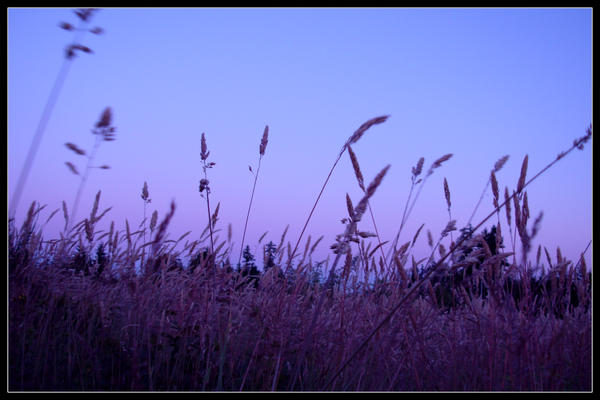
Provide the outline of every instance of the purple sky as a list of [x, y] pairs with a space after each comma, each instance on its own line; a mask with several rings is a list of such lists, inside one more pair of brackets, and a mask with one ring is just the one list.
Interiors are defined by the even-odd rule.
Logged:
[[[124, 230], [126, 217], [132, 226], [140, 223], [143, 214], [142, 185], [147, 180], [152, 201], [147, 214], [157, 209], [161, 220], [174, 199], [178, 207], [169, 229], [171, 239], [191, 229], [195, 240], [207, 223], [206, 206], [197, 189], [202, 173], [200, 158], [200, 135], [205, 132], [214, 168], [209, 171], [212, 207], [220, 202], [220, 225], [226, 237], [227, 223], [233, 224], [234, 240], [239, 246], [253, 182], [248, 166], [257, 167], [259, 144], [265, 124], [270, 126], [269, 141], [262, 163], [245, 242], [256, 252], [258, 239], [267, 230], [266, 239], [278, 243], [285, 226], [290, 225], [287, 239], [295, 243], [324, 180], [343, 143], [366, 120], [381, 115], [390, 115], [388, 122], [372, 127], [354, 147], [367, 183], [388, 163], [391, 168], [371, 202], [382, 240], [392, 240], [399, 225], [410, 186], [411, 167], [423, 156], [426, 170], [434, 160], [449, 152], [455, 155], [427, 180], [399, 242], [411, 240], [419, 225], [425, 223], [414, 257], [427, 257], [426, 229], [437, 237], [449, 220], [442, 185], [445, 176], [451, 190], [452, 214], [459, 228], [466, 224], [486, 184], [491, 168], [501, 156], [511, 157], [497, 176], [501, 188], [515, 189], [524, 155], [529, 154], [528, 176], [533, 176], [586, 131], [592, 117], [592, 9], [100, 9], [90, 25], [104, 28], [104, 35], [87, 34], [81, 41], [95, 53], [79, 55], [73, 63], [48, 124], [18, 209], [17, 218], [20, 222], [33, 199], [47, 205], [40, 223], [65, 200], [70, 210], [80, 181], [64, 166], [67, 160], [84, 169], [84, 160], [63, 146], [69, 141], [88, 151], [94, 143], [90, 130], [106, 106], [112, 106], [117, 140], [100, 145], [95, 165], [109, 164], [110, 170], [93, 170], [85, 187], [78, 216], [88, 215], [96, 192], [102, 189], [101, 208], [114, 207], [104, 219]], [[8, 14], [8, 192], [10, 198], [39, 120], [73, 34], [57, 27], [61, 21], [78, 23], [71, 9], [8, 9]], [[592, 153], [590, 144], [562, 160], [527, 189], [532, 222], [541, 210], [545, 213], [531, 258], [540, 243], [548, 248], [554, 262], [557, 245], [565, 256], [576, 259], [592, 238]], [[345, 193], [356, 203], [362, 198], [347, 154], [343, 155], [307, 229], [313, 240], [325, 234], [313, 260], [325, 259], [336, 234], [344, 230], [340, 220], [346, 216]], [[492, 196], [488, 189], [473, 222], [477, 223], [492, 210]], [[61, 211], [46, 226], [47, 239], [56, 237], [64, 222]], [[371, 231], [373, 226], [368, 215], [358, 228]], [[502, 211], [503, 231], [508, 231]]]

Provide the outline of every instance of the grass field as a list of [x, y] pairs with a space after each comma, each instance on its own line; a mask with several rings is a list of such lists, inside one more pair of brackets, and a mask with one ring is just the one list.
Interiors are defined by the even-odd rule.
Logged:
[[[467, 229], [458, 230], [452, 219], [439, 239], [427, 232], [431, 256], [416, 261], [413, 246], [423, 231], [402, 235], [412, 239], [403, 244], [394, 239], [359, 230], [360, 219], [371, 217], [369, 200], [385, 181], [386, 167], [367, 185], [351, 147], [371, 126], [385, 122], [386, 116], [367, 121], [346, 141], [337, 159], [348, 153], [364, 197], [354, 206], [348, 196], [345, 229], [332, 246], [334, 261], [314, 262], [311, 256], [317, 241], [288, 241], [285, 232], [279, 243], [261, 244], [264, 254], [235, 253], [230, 237], [217, 240], [218, 207], [211, 207], [208, 146], [203, 134], [201, 160], [205, 171], [199, 189], [206, 202], [207, 227], [196, 239], [165, 240], [175, 203], [160, 222], [157, 213], [134, 228], [101, 230], [96, 227], [109, 210], [99, 211], [100, 191], [90, 215], [72, 222], [64, 205], [65, 230], [59, 239], [45, 239], [40, 223], [56, 216], [46, 216], [40, 203], [34, 202], [21, 226], [8, 222], [8, 390], [161, 391], [591, 391], [591, 272], [583, 260], [565, 260], [559, 252], [528, 245], [538, 230], [537, 220], [530, 221], [526, 187], [547, 169], [527, 180], [527, 156], [514, 191], [500, 190], [494, 176], [506, 160], [499, 159], [489, 177], [495, 209], [488, 217]], [[453, 155], [447, 154], [437, 160], [425, 171], [422, 158], [412, 170], [412, 185], [403, 215], [408, 215], [428, 177]], [[581, 148], [591, 137], [591, 129], [547, 166], [552, 166], [574, 148]], [[260, 158], [265, 152], [268, 141], [268, 126], [260, 142]], [[440, 239], [451, 234], [453, 239], [448, 250], [440, 245]], [[145, 207], [149, 191], [145, 184], [141, 194]], [[450, 189], [445, 185], [449, 213], [451, 208]], [[336, 161], [323, 185], [324, 190]]]

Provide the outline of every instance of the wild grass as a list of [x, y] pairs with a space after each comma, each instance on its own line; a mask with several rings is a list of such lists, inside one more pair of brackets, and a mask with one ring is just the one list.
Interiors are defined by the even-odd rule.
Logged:
[[[199, 192], [207, 197], [207, 226], [197, 240], [183, 242], [188, 233], [175, 240], [167, 239], [168, 226], [176, 210], [175, 202], [159, 224], [156, 211], [147, 227], [144, 218], [138, 231], [114, 229], [114, 222], [106, 232], [96, 228], [110, 209], [100, 212], [100, 191], [89, 216], [56, 239], [43, 239], [43, 227], [59, 210], [54, 211], [41, 225], [43, 206], [34, 201], [21, 227], [9, 220], [8, 251], [8, 390], [157, 391], [588, 391], [592, 390], [591, 360], [591, 271], [586, 267], [584, 253], [576, 264], [564, 258], [558, 248], [554, 259], [544, 247], [545, 261], [538, 247], [535, 263], [527, 257], [539, 223], [530, 224], [526, 187], [576, 147], [581, 149], [591, 137], [591, 129], [541, 171], [527, 180], [527, 156], [512, 196], [507, 187], [501, 204], [496, 176], [499, 159], [490, 175], [495, 210], [474, 227], [466, 226], [446, 250], [439, 240], [458, 229], [450, 213], [450, 188], [444, 178], [444, 192], [450, 219], [435, 245], [430, 231], [431, 256], [416, 261], [412, 250], [424, 225], [397, 249], [398, 234], [389, 250], [389, 261], [377, 252], [386, 241], [360, 228], [361, 219], [390, 167], [383, 168], [366, 187], [351, 145], [372, 125], [384, 122], [387, 116], [365, 122], [345, 143], [327, 177], [294, 248], [286, 241], [287, 227], [277, 247], [272, 242], [263, 246], [264, 267], [260, 272], [251, 253], [238, 268], [231, 267], [232, 239], [218, 241], [218, 205], [211, 216], [207, 170], [210, 166], [204, 134], [201, 141], [202, 179]], [[347, 148], [364, 197], [354, 206], [348, 195], [345, 227], [332, 246], [335, 261], [314, 262], [311, 256], [320, 239], [312, 243], [309, 236], [301, 260], [295, 258], [303, 233], [338, 160]], [[412, 183], [399, 234], [426, 178], [452, 156], [448, 154], [435, 161], [422, 179], [423, 157], [412, 170]], [[513, 247], [505, 250], [500, 218], [504, 206]], [[521, 241], [523, 258], [518, 265], [514, 256], [517, 239]], [[498, 221], [488, 230], [479, 231], [494, 215]], [[141, 196], [146, 205], [150, 197], [145, 183]], [[259, 154], [261, 159], [267, 142], [263, 135]], [[368, 241], [374, 236], [379, 240], [372, 250]], [[63, 202], [66, 223], [70, 219]]]
[[112, 111], [110, 107], [106, 107], [102, 113], [92, 132], [94, 136], [94, 145], [89, 155], [75, 144], [69, 142], [64, 145], [76, 154], [87, 158], [86, 168], [81, 175], [74, 164], [70, 162], [65, 163], [69, 169], [73, 174], [81, 176], [81, 178], [71, 211], [71, 217], [67, 222], [66, 231], [70, 230], [71, 224], [76, 217], [81, 196], [86, 182], [92, 169], [96, 168], [101, 169], [109, 169], [109, 165], [93, 166], [95, 156], [101, 143], [105, 141], [109, 142], [114, 140], [116, 128], [112, 124]]
[[9, 218], [14, 218], [19, 204], [22, 193], [27, 182], [29, 174], [44, 134], [46, 126], [49, 120], [69, 71], [71, 65], [76, 56], [79, 52], [88, 53], [93, 53], [90, 48], [81, 44], [82, 36], [87, 32], [97, 35], [104, 33], [103, 28], [97, 27], [89, 29], [87, 28], [94, 14], [99, 10], [92, 8], [73, 10], [79, 21], [79, 25], [76, 27], [69, 23], [65, 22], [61, 22], [59, 27], [67, 31], [72, 31], [75, 35], [73, 40], [66, 48], [63, 63], [52, 88], [44, 108], [31, 143], [23, 166], [19, 175], [15, 189], [11, 198], [9, 213]]
[[262, 158], [264, 156], [268, 142], [268, 132], [269, 130], [268, 125], [266, 125], [263, 134], [259, 148], [259, 155], [258, 166], [255, 174], [249, 165], [249, 170], [254, 176], [254, 181], [249, 204], [243, 231], [242, 240], [240, 248], [240, 255], [238, 260], [238, 264], [242, 263], [241, 262], [242, 254], [242, 250], [244, 247], [245, 237], [246, 233], [252, 204], [253, 200], [257, 182], [260, 170]]

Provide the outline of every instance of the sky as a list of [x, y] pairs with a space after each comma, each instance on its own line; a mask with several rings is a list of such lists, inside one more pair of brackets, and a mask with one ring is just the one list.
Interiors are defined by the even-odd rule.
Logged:
[[[592, 12], [591, 8], [558, 9], [302, 8], [107, 8], [94, 13], [88, 28], [102, 27], [103, 35], [84, 34], [79, 41], [94, 53], [76, 53], [47, 124], [16, 212], [17, 221], [22, 221], [32, 200], [47, 205], [39, 219], [40, 226], [64, 201], [70, 211], [81, 180], [64, 165], [69, 161], [83, 172], [86, 160], [64, 146], [68, 141], [89, 152], [95, 143], [91, 130], [105, 108], [111, 106], [117, 140], [100, 144], [93, 165], [109, 165], [110, 169], [92, 169], [83, 190], [77, 218], [88, 216], [96, 194], [101, 189], [100, 211], [112, 206], [98, 229], [106, 229], [113, 220], [117, 229], [139, 225], [145, 213], [141, 190], [146, 181], [151, 199], [146, 215], [157, 209], [161, 221], [173, 200], [177, 209], [168, 229], [171, 240], [190, 230], [189, 240], [197, 239], [207, 223], [206, 203], [198, 191], [199, 180], [204, 177], [200, 158], [201, 136], [204, 132], [214, 167], [208, 171], [212, 211], [218, 202], [220, 237], [225, 239], [228, 224], [232, 224], [235, 246], [232, 258], [236, 262], [251, 194], [259, 157], [259, 146], [265, 126], [269, 126], [268, 146], [262, 159], [245, 240], [256, 255], [269, 239], [278, 244], [285, 227], [290, 225], [286, 238], [294, 245], [323, 184], [343, 144], [362, 123], [377, 116], [389, 115], [387, 122], [371, 127], [353, 147], [367, 184], [388, 164], [392, 166], [370, 202], [382, 240], [392, 240], [398, 230], [411, 185], [411, 169], [422, 156], [425, 170], [439, 157], [452, 152], [453, 156], [427, 179], [401, 234], [400, 243], [410, 241], [421, 224], [425, 225], [413, 252], [416, 258], [428, 257], [427, 230], [437, 239], [451, 217], [459, 229], [469, 222], [496, 161], [507, 154], [510, 159], [497, 174], [501, 192], [515, 190], [524, 156], [528, 155], [528, 178], [541, 170], [584, 133], [592, 121]], [[7, 196], [10, 200], [43, 111], [64, 60], [65, 49], [74, 39], [74, 33], [60, 28], [60, 22], [79, 23], [71, 8], [8, 8]], [[530, 260], [541, 243], [555, 259], [558, 246], [563, 256], [576, 261], [592, 239], [592, 147], [590, 142], [583, 151], [574, 150], [526, 188], [532, 221], [543, 211], [540, 231], [534, 239]], [[302, 239], [301, 251], [307, 238], [324, 236], [312, 257], [317, 262], [332, 255], [329, 247], [344, 229], [341, 219], [347, 217], [346, 192], [356, 206], [362, 195], [346, 153], [335, 168]], [[45, 239], [57, 238], [65, 223], [60, 210], [44, 227]], [[472, 221], [477, 224], [494, 209], [489, 187]], [[447, 179], [451, 196], [450, 217], [444, 196], [443, 179]], [[358, 224], [361, 231], [374, 231], [369, 214]], [[504, 210], [499, 214], [503, 232], [508, 232]], [[591, 266], [591, 245], [585, 260]], [[509, 239], [505, 251], [513, 251]]]

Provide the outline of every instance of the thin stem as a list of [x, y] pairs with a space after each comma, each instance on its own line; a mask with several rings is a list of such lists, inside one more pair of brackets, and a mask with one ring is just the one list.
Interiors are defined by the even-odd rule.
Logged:
[[386, 261], [390, 256], [390, 255], [394, 256], [393, 253], [395, 253], [397, 244], [399, 240], [400, 235], [405, 223], [407, 214], [408, 205], [410, 201], [415, 185], [415, 183], [414, 179], [413, 179], [407, 200], [405, 204], [400, 226], [396, 235], [393, 243], [387, 254]]
[[72, 209], [72, 212], [68, 222], [67, 230], [65, 231], [69, 232], [74, 221], [77, 213], [79, 204], [83, 189], [88, 178], [92, 165], [93, 159], [102, 140], [102, 136], [99, 134], [95, 136], [95, 141], [94, 146], [90, 155], [83, 175], [76, 195]]
[[577, 263], [574, 268], [575, 270], [581, 263], [582, 259], [584, 255], [587, 251], [589, 248], [591, 244], [592, 240], [590, 240], [587, 245], [583, 252], [582, 252], [580, 257]]
[[289, 256], [288, 264], [286, 270], [290, 268], [291, 264], [307, 226], [319, 200], [330, 178], [335, 167], [350, 144], [356, 143], [371, 126], [385, 122], [389, 116], [381, 116], [372, 119], [362, 124], [344, 144], [341, 149], [338, 156], [329, 172], [327, 177], [311, 210], [297, 241], [293, 251]]
[[298, 358], [294, 369], [292, 381], [289, 390], [293, 390], [295, 384], [308, 347], [308, 340], [312, 337], [312, 333], [326, 294], [334, 289], [334, 280], [335, 270], [342, 254], [346, 252], [350, 252], [349, 243], [351, 236], [355, 232], [358, 220], [359, 222], [370, 198], [374, 193], [374, 191], [380, 183], [390, 166], [388, 165], [378, 174], [365, 193], [365, 195], [354, 209], [354, 217], [347, 225], [338, 247], [336, 256], [325, 285], [327, 289], [323, 290], [312, 320], [308, 333], [305, 338], [301, 352]]
[[25, 162], [19, 176], [16, 187], [11, 200], [9, 214], [10, 218], [14, 218], [25, 185], [44, 133], [45, 129], [58, 97], [60, 91], [67, 75], [72, 59], [65, 58], [43, 111], [34, 136], [30, 145]]
[[340, 153], [330, 170], [328, 175], [317, 197], [313, 206], [305, 223], [294, 248], [292, 252], [289, 256], [287, 268], [288, 270], [291, 266], [292, 260], [294, 257], [299, 246], [300, 242], [314, 211], [316, 208], [317, 204], [320, 199], [329, 180], [335, 167], [339, 161], [345, 149], [345, 147]]
[[239, 255], [238, 265], [241, 265], [241, 261], [246, 232], [251, 208], [253, 201], [253, 199], [257, 182], [258, 176], [260, 169], [262, 157], [260, 154], [259, 158], [258, 167], [256, 172], [253, 186], [251, 194], [251, 197], [248, 209], [244, 228], [240, 251], [240, 257]]
[[[144, 201], [143, 220], [143, 245], [147, 244], [146, 243], [146, 213], [147, 203], [145, 199]], [[146, 246], [143, 246], [143, 248], [141, 258], [141, 265], [143, 268], [145, 257], [145, 252]]]
[[428, 172], [427, 174], [420, 184], [417, 192], [414, 198], [408, 211], [405, 215], [406, 219], [405, 220], [403, 215], [403, 222], [402, 227], [406, 221], [411, 213], [420, 194], [429, 176], [432, 175], [432, 172]]
[[374, 217], [370, 203], [367, 204], [370, 213], [374, 228], [377, 237], [378, 243], [382, 257], [386, 270], [389, 269], [385, 254], [383, 250], [383, 246], [380, 237], [376, 223]]
[[474, 209], [472, 214], [469, 219], [467, 223], [467, 225], [470, 225], [472, 220], [474, 217], [476, 212], [479, 207], [488, 188], [490, 184], [490, 180], [488, 177], [488, 180], [480, 197]]
[[[206, 195], [207, 210], [208, 218], [209, 229], [210, 233], [211, 247], [211, 253], [213, 256], [213, 260], [214, 258], [214, 246], [213, 233], [212, 220], [210, 212], [209, 190], [207, 190]], [[205, 179], [206, 177], [206, 171], [205, 173]]]

